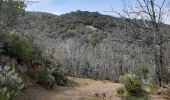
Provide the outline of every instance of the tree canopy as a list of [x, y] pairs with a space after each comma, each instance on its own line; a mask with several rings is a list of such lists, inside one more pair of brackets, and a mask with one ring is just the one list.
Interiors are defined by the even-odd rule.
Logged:
[[24, 1], [20, 0], [0, 0], [0, 25], [1, 29], [3, 27], [10, 27], [16, 24], [20, 16], [24, 14], [26, 5], [25, 5]]

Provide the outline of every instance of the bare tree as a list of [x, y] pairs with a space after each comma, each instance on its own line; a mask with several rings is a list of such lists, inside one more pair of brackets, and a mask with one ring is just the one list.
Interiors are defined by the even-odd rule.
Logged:
[[150, 51], [154, 56], [155, 65], [156, 70], [155, 68], [156, 74], [155, 72], [156, 77], [155, 77], [157, 82], [161, 87], [163, 83], [163, 82], [167, 82], [166, 72], [166, 68], [164, 65], [164, 48], [166, 43], [169, 42], [169, 35], [167, 30], [166, 29], [167, 25], [163, 24], [168, 14], [168, 9], [166, 6], [168, 0], [138, 0], [132, 1], [134, 0], [130, 0], [127, 2], [124, 1], [125, 6], [126, 9], [123, 10], [123, 14], [121, 13], [119, 13], [115, 12], [118, 14], [125, 20], [126, 24], [127, 26], [128, 24], [129, 31], [127, 32], [129, 37], [128, 37], [125, 39], [129, 42], [144, 44], [144, 46], [148, 46], [152, 47], [152, 51]]

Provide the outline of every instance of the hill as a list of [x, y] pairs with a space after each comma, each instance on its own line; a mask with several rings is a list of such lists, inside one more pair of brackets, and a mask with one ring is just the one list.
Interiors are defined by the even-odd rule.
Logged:
[[123, 26], [121, 26], [122, 22], [123, 21], [119, 18], [103, 15], [97, 12], [79, 11], [75, 12], [73, 12], [59, 16], [56, 16], [51, 14], [39, 12], [27, 12], [26, 17], [22, 20], [23, 24], [20, 24], [20, 26], [25, 26], [30, 27], [31, 31], [32, 30], [34, 29], [39, 30], [38, 33], [53, 39], [62, 39], [77, 38], [81, 38], [83, 42], [91, 43], [92, 44], [96, 44], [103, 40], [103, 39], [107, 37], [108, 34], [112, 34], [120, 31], [121, 28], [123, 28]]
[[[142, 86], [143, 84], [148, 85], [152, 84], [154, 86], [154, 80], [156, 75], [154, 54], [152, 46], [148, 43], [152, 42], [152, 38], [148, 38], [147, 35], [151, 30], [141, 28], [137, 26], [131, 27], [127, 26], [123, 18], [118, 18], [101, 14], [97, 12], [78, 11], [58, 16], [48, 13], [38, 12], [27, 12], [25, 16], [19, 19], [19, 23], [15, 25], [13, 29], [7, 28], [10, 29], [3, 32], [9, 32], [9, 34], [3, 34], [7, 37], [2, 40], [3, 45], [1, 47], [0, 45], [2, 62], [7, 56], [8, 60], [4, 62], [10, 61], [10, 65], [17, 66], [11, 68], [16, 68], [16, 73], [18, 70], [22, 74], [24, 81], [24, 85], [21, 84], [23, 90], [17, 99], [22, 99], [27, 98], [32, 99], [66, 99], [70, 98], [77, 99], [101, 99], [108, 98], [106, 99], [117, 98], [115, 91], [122, 84], [116, 84], [109, 82], [95, 81], [90, 79], [101, 80], [108, 80], [116, 83], [119, 82], [122, 76], [132, 72], [126, 77], [135, 82], [139, 83], [142, 96], [143, 95], [142, 91], [144, 90]], [[164, 65], [166, 69], [168, 69], [169, 64], [170, 52], [168, 51], [170, 46], [167, 42], [164, 45]], [[138, 38], [143, 38], [147, 40], [145, 44], [139, 43], [135, 41], [125, 41], [129, 39], [129, 37]], [[77, 77], [69, 79], [75, 82], [74, 86], [68, 86], [64, 87], [56, 86], [53, 84], [61, 85], [65, 85], [70, 83], [65, 76]], [[170, 72], [167, 70], [165, 75], [162, 78], [162, 82], [166, 82], [170, 80], [168, 76]], [[165, 33], [163, 34], [167, 35], [169, 26], [164, 24], [162, 24]], [[54, 90], [47, 90], [36, 84], [38, 83], [46, 88], [52, 88], [54, 85]], [[1, 69], [6, 73], [5, 71], [9, 72], [8, 69], [9, 66], [4, 66], [8, 68]], [[143, 34], [138, 34], [138, 37], [133, 31], [139, 31]], [[164, 94], [168, 95], [168, 89], [166, 89]], [[143, 20], [135, 20], [139, 23]], [[34, 85], [30, 88], [29, 83]], [[127, 19], [132, 21], [135, 19]], [[91, 78], [89, 79], [81, 79], [83, 78]], [[152, 89], [148, 92], [151, 93]]]
[[[51, 14], [39, 12], [27, 12], [25, 17], [21, 18], [20, 25], [16, 26], [24, 36], [34, 39], [32, 40], [51, 58], [59, 59], [64, 63], [66, 74], [77, 77], [86, 77], [96, 79], [104, 79], [116, 81], [119, 81], [119, 76], [125, 73], [137, 73], [143, 68], [147, 68], [149, 71], [146, 78], [151, 78], [155, 71], [153, 59], [154, 61], [154, 54], [150, 52], [153, 48], [148, 45], [144, 44], [138, 44], [137, 42], [131, 43], [122, 40], [130, 39], [127, 33], [132, 31], [130, 27], [126, 26], [123, 19], [101, 14], [97, 12], [77, 11], [58, 16]], [[141, 29], [134, 25], [134, 30], [139, 31], [144, 31], [141, 35], [146, 35], [149, 30], [145, 30]], [[166, 59], [170, 58], [168, 50], [165, 58]], [[168, 68], [169, 63], [167, 59], [165, 63]], [[135, 38], [138, 37], [134, 34], [130, 34]], [[167, 24], [163, 28], [169, 29]], [[145, 38], [149, 41], [152, 41], [152, 39]], [[169, 49], [169, 46], [164, 47]], [[137, 21], [140, 23], [140, 20]]]

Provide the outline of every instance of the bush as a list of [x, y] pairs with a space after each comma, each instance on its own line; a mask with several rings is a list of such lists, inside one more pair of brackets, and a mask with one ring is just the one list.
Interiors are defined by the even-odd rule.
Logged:
[[147, 76], [149, 72], [148, 66], [146, 65], [142, 65], [139, 69], [137, 73], [137, 75], [146, 80], [147, 78]]
[[150, 100], [148, 96], [149, 95], [147, 95], [144, 93], [138, 96], [132, 96], [130, 95], [126, 96], [125, 100]]
[[[146, 93], [142, 87], [142, 81], [137, 75], [131, 74], [127, 74], [123, 76], [121, 80], [124, 85], [127, 92], [127, 94], [124, 99], [127, 100], [148, 100], [148, 93]], [[120, 93], [120, 90], [119, 91]]]
[[32, 70], [28, 71], [28, 75], [35, 80], [35, 82], [45, 87], [46, 88], [52, 88], [53, 87], [55, 82], [55, 78], [48, 72], [44, 70], [38, 69], [40, 70]]
[[137, 76], [132, 74], [128, 74], [122, 77], [122, 83], [124, 84], [125, 88], [126, 89], [128, 94], [132, 95], [136, 95], [140, 93], [142, 90], [142, 83], [141, 79]]
[[67, 79], [63, 68], [63, 64], [58, 60], [57, 60], [53, 62], [45, 59], [41, 59], [42, 61], [41, 60], [42, 64], [42, 68], [38, 69], [39, 70], [34, 70], [32, 69], [27, 72], [30, 77], [35, 80], [35, 82], [39, 84], [44, 86], [46, 88], [51, 88], [55, 85], [53, 84], [62, 85], [66, 85], [67, 83]]
[[5, 40], [4, 45], [4, 50], [10, 55], [14, 57], [16, 57], [23, 60], [30, 60], [35, 59], [39, 57], [41, 53], [27, 41], [24, 39], [14, 34], [13, 35], [9, 35], [9, 37]]
[[122, 87], [117, 89], [117, 94], [121, 96], [124, 96], [126, 92], [127, 91], [123, 88], [125, 87]]
[[6, 66], [2, 67], [1, 65], [0, 67], [0, 100], [15, 100], [16, 96], [20, 90], [24, 87], [24, 85], [21, 78], [20, 77], [16, 71], [14, 67]]
[[54, 76], [55, 80], [55, 83], [58, 85], [66, 85], [67, 81], [67, 79], [63, 68], [63, 64], [58, 60], [54, 63], [53, 63], [49, 66], [49, 70], [52, 76]]
[[38, 79], [37, 83], [38, 83], [45, 87], [46, 88], [52, 88], [54, 86], [55, 80], [55, 78], [50, 74], [46, 73], [43, 75], [41, 74], [42, 77], [38, 77]]

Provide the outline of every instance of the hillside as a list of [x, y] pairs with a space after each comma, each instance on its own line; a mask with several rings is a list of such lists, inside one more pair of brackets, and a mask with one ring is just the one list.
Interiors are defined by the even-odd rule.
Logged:
[[113, 17], [105, 15], [101, 15], [100, 13], [96, 12], [90, 12], [86, 11], [82, 12], [83, 11], [76, 11], [78, 12], [73, 12], [59, 16], [54, 15], [46, 13], [38, 12], [27, 12], [25, 17], [22, 22], [24, 23], [22, 24], [20, 24], [20, 28], [22, 27], [29, 30], [30, 32], [30, 29], [34, 32], [35, 29], [38, 33], [37, 33], [52, 39], [64, 39], [75, 38], [79, 38], [84, 42], [90, 43], [94, 45], [99, 43], [100, 42], [110, 34], [118, 34], [117, 32], [123, 31], [124, 30], [120, 30], [123, 28], [122, 21], [120, 18]]
[[[156, 0], [142, 0], [122, 2], [124, 4], [118, 7], [119, 2], [113, 0], [112, 4], [116, 4], [110, 11], [119, 15], [119, 17], [115, 17], [110, 15], [106, 15], [99, 13], [102, 10], [106, 9], [111, 3], [106, 4], [106, 2], [97, 0], [92, 2], [87, 0], [85, 1], [66, 1], [44, 0], [40, 1], [30, 0], [0, 0], [0, 100], [170, 100], [170, 24], [165, 24], [170, 19], [168, 16], [170, 12], [168, 8], [170, 0], [163, 0], [159, 2]], [[50, 14], [52, 13], [61, 13], [57, 11], [70, 12], [60, 15]], [[119, 13], [118, 8], [124, 6], [124, 10]], [[39, 12], [30, 11], [32, 9], [38, 9]], [[86, 8], [88, 11], [81, 11], [81, 10]], [[99, 11], [99, 12], [89, 12], [91, 11]], [[109, 14], [110, 12], [105, 12], [105, 14]], [[81, 9], [76, 11], [75, 9]]]
[[[149, 71], [148, 78], [152, 77], [154, 73], [150, 73], [155, 71], [153, 59], [154, 59], [154, 54], [149, 51], [152, 51], [152, 47], [148, 45], [144, 44], [139, 44], [136, 42], [132, 43], [123, 40], [128, 40], [131, 35], [135, 38], [137, 38], [136, 34], [127, 34], [127, 32], [131, 33], [132, 31], [125, 23], [123, 19], [105, 15], [103, 15], [97, 12], [79, 11], [75, 11], [77, 12], [73, 12], [59, 16], [51, 14], [39, 12], [27, 12], [25, 17], [20, 20], [21, 21], [19, 26], [16, 26], [24, 36], [33, 39], [34, 42], [39, 45], [40, 48], [46, 52], [46, 55], [52, 56], [56, 59], [60, 59], [63, 63], [65, 68], [66, 74], [77, 77], [86, 77], [96, 79], [106, 79], [115, 81], [119, 81], [119, 76], [123, 74], [128, 72], [133, 73], [138, 73], [141, 67], [147, 67]], [[141, 29], [134, 25], [134, 30], [144, 32], [140, 36], [145, 36], [150, 30]], [[165, 59], [170, 58], [168, 51], [165, 51]], [[165, 63], [167, 67], [169, 64], [168, 60], [167, 59]], [[142, 38], [146, 38], [148, 42], [153, 40], [148, 38], [144, 37]], [[165, 25], [166, 30], [169, 30], [168, 25]], [[169, 48], [169, 45], [164, 48]], [[137, 21], [140, 23], [140, 20]]]
[[[32, 99], [39, 100], [52, 100], [57, 99], [61, 100], [71, 98], [79, 100], [81, 99], [100, 100], [106, 99], [111, 100], [123, 98], [129, 96], [125, 93], [132, 93], [141, 94], [133, 98], [149, 99], [150, 95], [154, 100], [165, 94], [164, 98], [168, 98], [169, 94], [169, 90], [168, 86], [152, 97], [152, 91], [158, 88], [154, 81], [156, 74], [154, 53], [151, 43], [153, 42], [151, 38], [147, 37], [147, 34], [152, 30], [140, 28], [138, 26], [134, 26], [132, 31], [131, 27], [126, 25], [124, 18], [118, 18], [101, 14], [97, 12], [77, 11], [59, 16], [47, 13], [39, 12], [26, 12], [25, 16], [19, 18], [19, 23], [7, 31], [1, 30], [2, 32], [6, 32], [10, 34], [1, 34], [5, 37], [0, 47], [1, 51], [0, 57], [2, 58], [2, 62], [9, 63], [9, 66], [5, 66], [5, 68], [0, 70], [6, 74], [11, 71], [16, 70], [15, 72], [21, 74], [23, 82], [19, 76], [20, 83], [22, 87], [15, 87], [22, 89], [18, 97], [18, 100]], [[169, 68], [170, 61], [169, 63], [170, 54], [169, 50], [170, 44], [165, 42], [163, 45], [164, 49], [165, 47], [163, 56], [165, 69]], [[169, 70], [164, 70], [166, 74], [162, 76], [163, 84], [165, 84], [170, 80], [168, 75], [170, 75]], [[132, 38], [139, 39], [139, 37], [147, 40], [145, 44], [134, 41], [126, 41]], [[130, 92], [125, 85], [126, 91], [124, 88], [119, 88], [123, 85], [119, 83], [121, 80], [125, 80], [124, 85], [127, 81], [128, 86], [132, 86]], [[166, 31], [162, 34], [169, 35], [169, 25], [161, 24]], [[115, 92], [124, 92], [121, 98]], [[66, 76], [76, 77], [74, 78], [69, 78], [70, 81], [67, 80]], [[142, 32], [137, 36], [134, 32]], [[75, 83], [70, 86], [66, 86], [72, 82]], [[140, 24], [142, 20], [135, 20]], [[164, 37], [161, 39], [165, 40], [168, 38]], [[134, 91], [133, 82], [136, 90]], [[135, 19], [127, 19], [132, 21]], [[135, 93], [137, 92], [139, 87], [139, 93]], [[148, 87], [150, 91], [146, 91]], [[9, 70], [9, 67], [14, 68]], [[93, 81], [95, 80], [102, 80], [100, 81]]]

